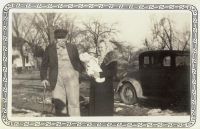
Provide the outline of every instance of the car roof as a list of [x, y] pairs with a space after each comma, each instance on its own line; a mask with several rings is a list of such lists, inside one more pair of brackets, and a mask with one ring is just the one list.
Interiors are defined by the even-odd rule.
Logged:
[[190, 52], [188, 51], [172, 50], [156, 50], [154, 51], [146, 51], [140, 54], [140, 56], [151, 55], [162, 55], [171, 54], [174, 55], [172, 54], [183, 55], [188, 55], [189, 57]]

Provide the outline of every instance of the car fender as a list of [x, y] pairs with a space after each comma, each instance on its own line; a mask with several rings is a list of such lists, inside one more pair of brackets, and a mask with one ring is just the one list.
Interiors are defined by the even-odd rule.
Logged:
[[119, 92], [120, 88], [122, 87], [124, 83], [131, 83], [135, 90], [138, 98], [144, 98], [143, 93], [143, 91], [141, 85], [139, 81], [133, 78], [127, 77], [126, 77], [120, 81], [117, 86], [116, 92]]

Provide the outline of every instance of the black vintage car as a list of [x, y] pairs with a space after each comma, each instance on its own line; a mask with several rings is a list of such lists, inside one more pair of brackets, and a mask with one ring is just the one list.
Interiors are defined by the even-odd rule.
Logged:
[[119, 83], [116, 90], [119, 94], [123, 102], [127, 104], [132, 104], [137, 103], [138, 98], [149, 98], [162, 100], [165, 102], [175, 102], [182, 101], [189, 104], [190, 96], [190, 54], [188, 51], [166, 50], [160, 50], [158, 51], [150, 51], [144, 52], [139, 55], [139, 71], [131, 72], [127, 73], [127, 74]]

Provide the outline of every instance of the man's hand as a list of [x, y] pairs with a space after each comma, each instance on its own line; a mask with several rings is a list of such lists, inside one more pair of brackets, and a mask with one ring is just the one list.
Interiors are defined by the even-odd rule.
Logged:
[[42, 83], [42, 85], [44, 86], [45, 90], [48, 85], [49, 87], [49, 82], [47, 80], [43, 80]]

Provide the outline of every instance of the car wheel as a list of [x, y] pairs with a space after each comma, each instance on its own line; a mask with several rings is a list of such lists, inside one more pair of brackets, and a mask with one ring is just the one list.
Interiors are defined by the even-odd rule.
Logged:
[[122, 101], [126, 104], [132, 105], [133, 104], [137, 103], [137, 96], [134, 88], [131, 83], [125, 83], [122, 87], [120, 91], [120, 97]]

